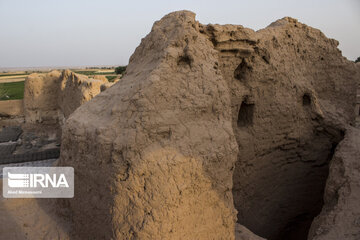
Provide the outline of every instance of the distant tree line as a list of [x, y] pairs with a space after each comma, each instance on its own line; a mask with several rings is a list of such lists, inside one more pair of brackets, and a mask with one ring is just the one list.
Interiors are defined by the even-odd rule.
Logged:
[[126, 69], [127, 66], [120, 66], [115, 68], [115, 73], [117, 74], [121, 74], [125, 73]]
[[91, 67], [87, 67], [84, 69], [111, 69], [114, 67], [98, 67], [95, 66]]
[[355, 63], [360, 62], [360, 57], [358, 57], [355, 61]]

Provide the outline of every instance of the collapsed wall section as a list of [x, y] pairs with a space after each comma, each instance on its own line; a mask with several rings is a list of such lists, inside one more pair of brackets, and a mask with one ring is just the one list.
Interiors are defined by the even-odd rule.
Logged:
[[53, 71], [45, 75], [35, 73], [28, 76], [25, 81], [24, 94], [24, 103], [25, 121], [29, 123], [44, 122], [42, 123], [54, 124], [57, 122], [58, 116], [58, 105], [57, 100], [58, 88], [60, 80], [61, 73], [58, 71]]
[[328, 165], [337, 144], [342, 139], [345, 126], [354, 121], [354, 109], [357, 73], [354, 64], [343, 58], [337, 48], [338, 42], [327, 38], [318, 30], [309, 27], [292, 18], [284, 18], [257, 32], [240, 26], [228, 25], [212, 25], [202, 26], [201, 32], [208, 36], [219, 53], [219, 67], [230, 88], [234, 131], [239, 148], [239, 153], [233, 178], [234, 182], [233, 192], [235, 205], [238, 211], [238, 222], [263, 237], [270, 239], [305, 239], [312, 220], [321, 210], [322, 206], [323, 191], [328, 174]]
[[108, 81], [105, 79], [95, 79], [89, 78], [84, 75], [76, 74], [68, 70], [62, 71], [61, 79], [59, 87], [59, 92], [57, 96], [58, 104], [59, 108], [63, 115], [66, 120], [79, 106], [80, 106], [94, 97], [101, 92], [101, 86]]
[[45, 74], [39, 74], [35, 73], [28, 76], [25, 81], [24, 100], [25, 121], [28, 123], [57, 124], [62, 124], [66, 118], [68, 118], [71, 113], [82, 104], [88, 101], [100, 93], [100, 89], [102, 84], [106, 83], [104, 79], [91, 79], [86, 76], [74, 73], [68, 70], [64, 70], [63, 72], [55, 71]]

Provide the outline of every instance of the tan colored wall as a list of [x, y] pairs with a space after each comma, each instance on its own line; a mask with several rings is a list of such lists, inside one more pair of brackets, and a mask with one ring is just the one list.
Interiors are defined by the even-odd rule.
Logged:
[[74, 73], [68, 70], [61, 72], [57, 71], [53, 71], [47, 74], [32, 74], [27, 77], [25, 81], [24, 101], [25, 117], [27, 123], [47, 123], [51, 124], [62, 123], [74, 111], [82, 104], [96, 96], [100, 91], [101, 85], [106, 84], [108, 79], [91, 79], [86, 76]]
[[28, 76], [25, 81], [24, 98], [24, 102], [25, 116], [26, 122], [31, 123], [41, 122], [42, 123], [56, 123], [58, 118], [58, 110], [57, 97], [61, 73], [57, 71], [53, 71], [45, 75], [35, 73]]
[[74, 198], [59, 201], [59, 209], [70, 208], [75, 238], [84, 239], [235, 239], [236, 209], [239, 222], [261, 236], [270, 239], [305, 239], [311, 219], [320, 212], [329, 160], [347, 125], [354, 120], [356, 80], [360, 79], [353, 63], [345, 61], [337, 47], [338, 41], [326, 38], [320, 31], [302, 24], [291, 18], [284, 18], [257, 32], [236, 25], [199, 25], [193, 13], [184, 11], [172, 13], [157, 21], [130, 59], [126, 75], [122, 80], [75, 111], [68, 119], [62, 134], [60, 165], [76, 168], [75, 183], [76, 193]]
[[24, 100], [8, 100], [6, 101], [0, 101], [0, 116], [21, 116], [24, 114], [23, 101]]
[[64, 70], [60, 78], [59, 89], [57, 95], [57, 103], [61, 113], [66, 120], [79, 106], [90, 100], [102, 91], [100, 91], [102, 85], [106, 83], [107, 79], [91, 79], [84, 75], [76, 74], [68, 70]]

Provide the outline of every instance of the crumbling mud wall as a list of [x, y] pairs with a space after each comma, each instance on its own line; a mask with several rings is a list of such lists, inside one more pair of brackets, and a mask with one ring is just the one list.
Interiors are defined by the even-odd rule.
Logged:
[[76, 196], [67, 202], [72, 212], [75, 236], [80, 238], [117, 239], [234, 239], [236, 214], [231, 193], [232, 183], [232, 174], [238, 150], [235, 138], [232, 132], [230, 100], [227, 85], [222, 76], [220, 70], [215, 68], [217, 60], [217, 52], [205, 35], [199, 34], [194, 13], [180, 12], [165, 17], [154, 25], [151, 33], [144, 39], [131, 58], [127, 70], [127, 75], [119, 82], [76, 110], [67, 121], [63, 134], [60, 164], [72, 166], [76, 169], [75, 180]]
[[309, 234], [309, 239], [314, 240], [335, 240], [339, 239], [346, 240], [360, 239], [360, 201], [359, 203], [360, 194], [360, 130], [355, 128], [349, 127], [346, 131], [345, 138], [338, 146], [330, 164], [330, 170], [326, 185], [324, 197], [324, 206], [320, 215], [316, 217], [311, 226]]
[[59, 107], [65, 118], [68, 118], [70, 114], [76, 110], [79, 106], [86, 102], [90, 100], [98, 94], [100, 93], [100, 86], [106, 82], [103, 78], [99, 79], [91, 79], [84, 75], [76, 74], [68, 70], [62, 72], [60, 83], [60, 90], [58, 96], [58, 103]]
[[47, 74], [30, 74], [25, 81], [24, 102], [25, 120], [29, 123], [60, 124], [78, 107], [82, 104], [90, 100], [100, 92], [100, 86], [105, 83], [106, 83], [104, 79], [91, 79], [84, 75], [76, 74], [68, 70], [61, 72], [57, 71], [53, 71]]
[[238, 221], [260, 236], [270, 239], [306, 239], [308, 230], [313, 218], [321, 211], [324, 188], [328, 173], [328, 165], [336, 146], [343, 137], [345, 126], [354, 122], [354, 116], [356, 81], [359, 76], [354, 64], [342, 57], [341, 53], [337, 48], [338, 44], [336, 40], [326, 38], [320, 31], [307, 26], [291, 18], [284, 18], [273, 23], [268, 27], [257, 32], [240, 26], [226, 25], [204, 25], [201, 31], [207, 34], [219, 52], [219, 66], [228, 84], [231, 96], [233, 119], [233, 128], [239, 148], [238, 160], [235, 167], [233, 192], [235, 205], [238, 211]]
[[359, 72], [354, 64], [342, 57], [335, 40], [326, 38], [321, 32], [290, 18], [284, 18], [257, 32], [240, 26], [228, 25], [203, 25], [195, 21], [195, 14], [186, 11], [172, 13], [155, 23], [150, 34], [145, 37], [130, 59], [126, 76], [119, 82], [76, 110], [67, 120], [63, 134], [60, 164], [75, 167], [75, 199], [59, 201], [58, 206], [68, 208], [74, 225], [72, 234], [78, 238], [155, 239], [235, 239], [235, 220], [257, 234], [268, 239], [306, 239], [312, 220], [321, 211], [323, 194], [328, 172], [328, 166], [337, 145], [342, 140], [347, 124], [354, 124], [355, 92]]
[[24, 103], [25, 121], [31, 123], [41, 122], [46, 123], [53, 124], [57, 122], [58, 116], [58, 110], [57, 95], [59, 91], [58, 88], [59, 83], [61, 74], [59, 71], [53, 71], [45, 75], [35, 73], [31, 74], [27, 77], [25, 81], [24, 94]]
[[23, 100], [7, 100], [5, 101], [0, 101], [0, 118], [5, 117], [5, 118], [12, 117], [24, 116], [23, 104]]
[[[356, 106], [355, 110], [356, 120], [356, 124], [359, 128], [360, 126], [360, 77], [358, 80], [357, 95]], [[357, 66], [359, 71], [360, 71], [360, 62], [359, 62], [355, 64], [357, 65], [355, 66]]]

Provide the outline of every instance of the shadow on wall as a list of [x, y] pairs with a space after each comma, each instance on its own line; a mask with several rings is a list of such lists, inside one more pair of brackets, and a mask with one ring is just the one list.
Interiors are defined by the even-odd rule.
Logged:
[[[109, 164], [102, 166], [103, 177], [100, 183], [97, 174], [97, 164], [92, 164], [93, 161], [104, 157], [101, 150], [97, 149], [98, 157], [87, 158], [85, 152], [81, 159], [86, 161], [87, 170], [75, 175], [75, 186], [77, 193], [73, 199], [59, 199], [60, 206], [70, 206], [73, 212], [74, 228], [78, 237], [83, 238], [90, 234], [97, 238], [108, 238], [129, 239], [133, 237], [140, 239], [146, 239], [150, 236], [157, 236], [165, 239], [210, 239], [214, 237], [224, 239], [233, 239], [235, 226], [235, 213], [232, 203], [231, 190], [219, 189], [213, 174], [203, 169], [209, 162], [204, 162], [203, 156], [184, 157], [178, 150], [169, 147], [163, 148], [155, 144], [143, 150], [141, 154], [141, 159], [132, 159], [128, 162], [126, 156], [135, 154], [130, 151], [119, 152], [115, 148], [111, 155], [113, 164]], [[71, 162], [74, 168], [79, 169], [83, 167], [84, 161]], [[117, 225], [107, 224], [104, 230], [104, 222], [120, 223]], [[169, 220], [176, 218], [176, 224]], [[108, 210], [112, 214], [102, 214]], [[94, 220], [93, 215], [99, 216]], [[75, 143], [72, 148], [77, 148]]]
[[[276, 99], [272, 95], [260, 97], [268, 101], [259, 101], [249, 104], [244, 99], [239, 108], [234, 130], [239, 146], [239, 153], [233, 177], [234, 186], [233, 191], [235, 207], [238, 211], [238, 222], [260, 236], [272, 240], [305, 240], [314, 217], [318, 215], [322, 209], [324, 188], [327, 180], [329, 163], [336, 147], [343, 137], [343, 131], [325, 124], [317, 118], [312, 119], [314, 108], [311, 95], [306, 93], [297, 102], [299, 106], [295, 108], [299, 117], [282, 125], [282, 118], [288, 119], [292, 114], [279, 108], [272, 109], [268, 106], [276, 106]], [[272, 121], [264, 122], [263, 117], [268, 115], [269, 110], [272, 115]], [[278, 121], [280, 125], [274, 123], [273, 121]], [[298, 130], [293, 126], [299, 126]]]

